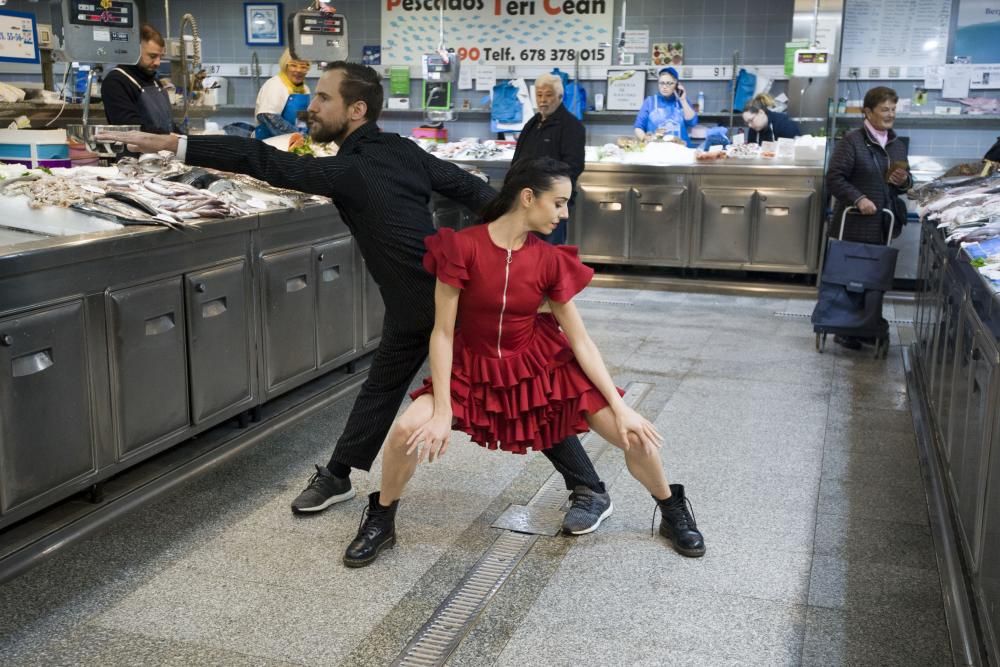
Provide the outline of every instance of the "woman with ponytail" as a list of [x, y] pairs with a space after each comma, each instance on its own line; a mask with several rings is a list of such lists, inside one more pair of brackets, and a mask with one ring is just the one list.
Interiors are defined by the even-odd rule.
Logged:
[[[457, 232], [446, 228], [427, 238], [424, 267], [436, 277], [434, 326], [430, 342], [431, 377], [412, 396], [415, 400], [394, 423], [385, 442], [381, 489], [371, 494], [364, 521], [344, 557], [345, 564], [356, 568], [374, 562], [381, 550], [395, 546], [395, 516], [400, 497], [418, 462], [432, 462], [446, 453], [452, 429], [464, 431], [480, 446], [522, 454], [546, 449], [570, 435], [592, 430], [624, 451], [629, 472], [651, 493], [663, 517], [659, 530], [683, 556], [703, 556], [706, 548], [680, 484], [667, 484], [659, 451], [663, 438], [651, 423], [625, 404], [571, 299], [589, 283], [594, 271], [580, 263], [575, 246], [551, 246], [530, 233], [549, 234], [565, 218], [572, 187], [568, 165], [548, 158], [518, 162], [509, 172], [499, 195], [483, 210], [484, 223]], [[537, 312], [545, 300], [551, 305], [551, 315]], [[602, 520], [614, 510], [609, 501], [601, 516]]]

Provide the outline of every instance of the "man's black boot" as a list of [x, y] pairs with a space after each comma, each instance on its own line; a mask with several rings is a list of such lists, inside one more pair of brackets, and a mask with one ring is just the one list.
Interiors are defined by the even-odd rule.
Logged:
[[394, 501], [389, 507], [384, 507], [379, 504], [380, 493], [377, 491], [369, 494], [369, 505], [364, 511], [361, 524], [356, 537], [347, 548], [343, 560], [345, 567], [364, 567], [375, 561], [383, 549], [392, 548], [396, 542], [394, 522], [399, 500]]
[[677, 484], [670, 484], [671, 497], [665, 500], [657, 500], [662, 518], [659, 530], [660, 534], [672, 542], [676, 551], [687, 557], [699, 557], [705, 554], [705, 546], [703, 537], [697, 527], [695, 519], [691, 510], [690, 501], [686, 498], [683, 485]]

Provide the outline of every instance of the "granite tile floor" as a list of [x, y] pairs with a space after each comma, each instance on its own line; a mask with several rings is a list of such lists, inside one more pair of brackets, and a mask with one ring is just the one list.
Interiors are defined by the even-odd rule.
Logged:
[[[684, 559], [650, 531], [654, 505], [613, 448], [600, 449], [595, 465], [612, 490], [616, 513], [593, 535], [540, 537], [452, 656], [451, 665], [951, 665], [941, 591], [898, 344], [885, 361], [834, 346], [817, 355], [807, 317], [813, 304], [807, 300], [589, 288], [577, 301], [620, 386], [637, 381], [652, 386], [640, 407], [666, 436], [663, 458], [670, 480], [685, 484], [709, 548], [704, 559]], [[544, 457], [506, 455], [482, 450], [456, 434], [444, 460], [420, 468], [399, 510], [399, 545], [368, 569], [348, 570], [339, 558], [355, 532], [368, 491], [378, 488], [379, 468], [353, 476], [359, 497], [315, 517], [293, 517], [287, 508], [317, 462], [324, 462], [346, 418], [353, 395], [280, 432], [86, 540], [71, 544], [0, 589], [0, 665], [388, 665], [497, 535], [490, 523], [511, 503], [525, 503], [553, 472]]]

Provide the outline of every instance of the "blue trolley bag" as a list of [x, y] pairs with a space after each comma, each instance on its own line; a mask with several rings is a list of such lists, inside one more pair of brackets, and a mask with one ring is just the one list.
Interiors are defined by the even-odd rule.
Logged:
[[823, 352], [827, 335], [831, 334], [875, 339], [875, 358], [886, 356], [889, 342], [888, 323], [882, 316], [883, 294], [892, 287], [898, 253], [898, 249], [890, 247], [896, 217], [890, 209], [882, 209], [890, 218], [888, 240], [885, 245], [867, 244], [842, 240], [847, 213], [858, 210], [852, 206], [846, 208], [842, 217], [838, 239], [829, 239], [821, 275], [817, 302], [811, 317], [816, 338], [816, 351]]

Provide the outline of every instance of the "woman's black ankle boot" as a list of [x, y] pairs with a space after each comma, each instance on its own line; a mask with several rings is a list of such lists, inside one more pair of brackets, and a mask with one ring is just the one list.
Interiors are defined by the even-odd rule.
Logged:
[[677, 484], [670, 484], [671, 497], [665, 500], [656, 500], [662, 516], [659, 530], [660, 534], [671, 541], [676, 551], [687, 557], [699, 557], [704, 555], [706, 550], [702, 534], [698, 529], [691, 508], [690, 501], [686, 498], [683, 485]]
[[361, 524], [356, 537], [347, 548], [343, 560], [344, 564], [348, 567], [362, 567], [370, 564], [376, 560], [383, 549], [392, 548], [395, 544], [396, 539], [395, 534], [394, 519], [398, 508], [399, 500], [394, 501], [389, 507], [384, 507], [379, 504], [380, 493], [376, 491], [369, 495], [369, 505], [364, 511]]

